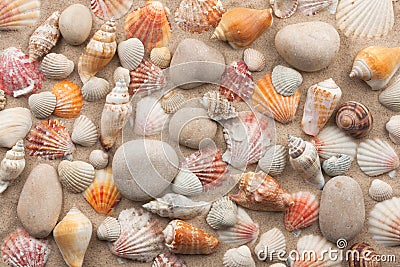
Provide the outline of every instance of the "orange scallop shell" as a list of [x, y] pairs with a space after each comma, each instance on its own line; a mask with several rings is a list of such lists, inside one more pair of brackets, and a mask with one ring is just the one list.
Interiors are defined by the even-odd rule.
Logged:
[[285, 228], [289, 231], [295, 231], [307, 227], [311, 225], [318, 219], [319, 209], [319, 202], [315, 196], [315, 195], [309, 192], [297, 192], [299, 193], [292, 194], [295, 204], [288, 209], [285, 213], [284, 224], [285, 222]]
[[67, 80], [56, 83], [53, 88], [52, 92], [56, 97], [56, 106], [53, 113], [56, 116], [64, 118], [74, 118], [78, 116], [81, 110], [83, 103], [83, 99], [80, 87], [73, 83]]

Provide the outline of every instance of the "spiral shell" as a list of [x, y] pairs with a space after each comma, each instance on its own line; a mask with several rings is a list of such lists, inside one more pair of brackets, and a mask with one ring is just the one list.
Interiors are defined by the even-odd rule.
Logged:
[[33, 114], [36, 118], [41, 119], [48, 118], [53, 112], [56, 106], [56, 97], [53, 93], [46, 91], [47, 92], [42, 92], [37, 94], [33, 94], [29, 97], [28, 102], [28, 103]]
[[103, 169], [107, 167], [109, 159], [109, 154], [101, 150], [94, 150], [90, 153], [89, 158], [89, 163], [96, 169]]
[[67, 78], [73, 71], [74, 69], [74, 62], [70, 60], [65, 56], [63, 54], [49, 53], [43, 59], [41, 63], [42, 72], [46, 78], [51, 79], [59, 80]]
[[74, 118], [78, 116], [82, 108], [83, 104], [83, 99], [81, 91], [79, 87], [75, 84], [67, 80], [56, 83], [53, 87], [52, 92], [56, 97], [56, 105], [53, 114], [56, 116], [64, 118]]
[[171, 54], [170, 50], [166, 47], [162, 47], [158, 48], [154, 48], [151, 50], [150, 57], [151, 60], [154, 64], [163, 69], [169, 67], [171, 59]]
[[340, 106], [336, 114], [336, 122], [337, 126], [351, 136], [355, 138], [361, 138], [367, 136], [371, 130], [373, 126], [373, 119], [371, 114], [368, 108], [362, 104], [354, 101], [348, 101]]
[[142, 60], [144, 56], [144, 46], [143, 44], [139, 39], [135, 38], [131, 38], [126, 40], [119, 43], [118, 45], [118, 49], [117, 49], [120, 62], [122, 66], [130, 71], [135, 69], [138, 67]]
[[273, 10], [276, 17], [283, 19], [291, 17], [296, 11], [298, 6], [298, 0], [270, 0], [270, 4]]
[[389, 122], [386, 123], [386, 129], [389, 133], [389, 137], [392, 141], [392, 142], [396, 144], [400, 144], [400, 115], [395, 115], [390, 118]]
[[0, 166], [0, 193], [4, 192], [7, 188], [10, 181], [17, 179], [23, 171], [25, 167], [25, 151], [24, 147], [23, 140], [19, 140], [12, 148], [11, 150], [7, 151], [5, 156], [3, 160], [1, 161]]
[[0, 30], [17, 30], [29, 26], [33, 26], [38, 20], [40, 16], [40, 10], [41, 2], [38, 0], [3, 0], [2, 3], [2, 13], [0, 16]]
[[99, 240], [109, 241], [111, 242], [116, 241], [119, 237], [121, 233], [121, 228], [120, 224], [117, 219], [116, 219], [112, 217], [106, 217], [106, 218], [100, 225], [97, 230], [97, 236]]
[[322, 167], [325, 173], [329, 176], [333, 177], [343, 175], [347, 172], [348, 172], [351, 166], [353, 159], [349, 156], [345, 154], [340, 154], [336, 156], [333, 156], [323, 162]]
[[265, 153], [263, 157], [259, 160], [258, 165], [259, 168], [264, 172], [272, 176], [276, 176], [282, 174], [286, 166], [288, 153], [286, 147], [282, 145], [274, 145], [276, 146], [271, 146]]
[[256, 266], [254, 261], [252, 257], [250, 249], [246, 246], [244, 245], [237, 248], [233, 248], [228, 250], [224, 255], [223, 262], [223, 266], [226, 267], [254, 267]]
[[180, 93], [176, 90], [172, 90], [163, 96], [161, 100], [161, 105], [165, 112], [168, 114], [174, 113], [182, 107], [185, 102], [185, 97]]
[[81, 90], [83, 98], [87, 101], [92, 102], [102, 99], [111, 91], [111, 87], [108, 81], [104, 79], [93, 76], [82, 86]]
[[372, 199], [376, 201], [384, 201], [392, 198], [393, 194], [393, 190], [390, 184], [378, 179], [374, 179], [371, 184], [371, 185], [369, 189], [369, 194]]
[[6, 103], [7, 103], [7, 99], [6, 99], [4, 91], [0, 89], [0, 111], [5, 109]]
[[218, 229], [230, 227], [236, 224], [237, 218], [237, 207], [235, 203], [227, 197], [221, 197], [213, 203], [209, 212], [206, 218], [206, 222], [214, 229]]
[[352, 267], [352, 266], [357, 267], [381, 267], [381, 263], [377, 258], [378, 255], [373, 247], [371, 247], [368, 243], [364, 242], [359, 242], [353, 245], [352, 245], [347, 253], [350, 256], [348, 260], [349, 262], [349, 266]]
[[114, 83], [117, 83], [119, 81], [124, 80], [125, 83], [128, 84], [130, 83], [130, 73], [128, 69], [121, 67], [117, 67], [119, 68], [116, 68], [113, 75], [113, 79]]
[[260, 52], [257, 50], [250, 48], [248, 48], [244, 50], [243, 59], [247, 66], [250, 71], [257, 71], [257, 72], [261, 71], [265, 68], [266, 62], [265, 56]]
[[238, 113], [235, 108], [229, 100], [216, 91], [210, 91], [206, 93], [205, 93], [201, 99], [200, 98], [200, 103], [207, 109], [207, 113], [210, 118], [217, 121], [230, 119], [238, 116]]
[[74, 161], [62, 160], [58, 167], [58, 173], [60, 177], [60, 181], [63, 186], [67, 188], [70, 192], [75, 193], [80, 193], [84, 191], [93, 181], [95, 173], [93, 166], [85, 162], [81, 161]]
[[271, 75], [272, 81], [272, 83], [276, 91], [280, 94], [284, 96], [290, 96], [296, 93], [297, 92], [299, 87], [303, 81], [302, 75], [294, 69], [286, 67], [281, 65], [278, 65], [274, 67], [274, 68]]
[[264, 261], [275, 261], [278, 256], [286, 253], [286, 242], [285, 237], [281, 231], [276, 228], [274, 228], [262, 234], [259, 241], [254, 250], [255, 254]]
[[83, 115], [80, 115], [75, 121], [73, 127], [71, 138], [74, 143], [85, 147], [89, 147], [92, 146], [97, 143], [98, 138], [98, 134], [96, 125], [87, 117]]

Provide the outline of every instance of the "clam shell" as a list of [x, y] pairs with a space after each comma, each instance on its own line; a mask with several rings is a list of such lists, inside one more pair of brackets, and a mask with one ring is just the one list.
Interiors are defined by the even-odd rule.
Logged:
[[178, 174], [175, 178], [172, 185], [172, 191], [178, 194], [181, 194], [187, 196], [194, 196], [198, 195], [203, 192], [203, 187], [201, 182], [197, 176], [190, 171], [186, 169], [181, 169]]
[[285, 237], [281, 231], [277, 228], [274, 228], [266, 232], [261, 235], [259, 243], [255, 247], [254, 251], [257, 256], [259, 260], [266, 261], [275, 261], [278, 256], [286, 253], [286, 242]]
[[28, 102], [30, 108], [33, 114], [36, 118], [41, 119], [48, 118], [53, 112], [56, 106], [56, 97], [53, 93], [46, 91], [48, 92], [42, 92], [37, 94], [33, 94], [29, 97]]
[[254, 84], [253, 80], [252, 75], [247, 66], [242, 60], [237, 62], [233, 62], [230, 66], [228, 66], [225, 70], [221, 78], [220, 83], [220, 93], [226, 97], [230, 101], [245, 101], [249, 99], [253, 93], [254, 89]]
[[223, 266], [226, 267], [254, 267], [256, 266], [254, 261], [252, 257], [250, 249], [246, 246], [244, 245], [237, 248], [233, 248], [226, 251], [224, 255], [223, 262]]
[[296, 11], [298, 7], [298, 0], [270, 0], [270, 4], [273, 10], [276, 17], [284, 19], [287, 18], [291, 17]]
[[162, 47], [158, 48], [154, 48], [151, 50], [150, 57], [151, 60], [154, 64], [163, 69], [169, 67], [171, 59], [171, 54], [170, 50], [166, 47]]
[[389, 109], [397, 112], [400, 111], [400, 77], [396, 79], [396, 81], [389, 86], [379, 95], [379, 102], [384, 106]]
[[7, 188], [10, 181], [17, 179], [23, 171], [25, 167], [25, 152], [23, 140], [19, 140], [12, 148], [11, 150], [7, 151], [5, 156], [0, 164], [0, 193], [4, 192]]
[[126, 40], [119, 43], [118, 45], [118, 49], [117, 49], [120, 62], [122, 66], [123, 67], [131, 71], [137, 68], [141, 62], [144, 56], [144, 46], [142, 42], [138, 39], [136, 38], [131, 38]]
[[368, 243], [364, 242], [359, 242], [351, 246], [347, 253], [348, 253], [350, 257], [349, 256], [348, 263], [349, 261], [349, 266], [370, 267], [381, 267], [381, 261], [380, 261], [376, 258], [379, 257], [374, 248], [369, 245]]
[[0, 111], [5, 109], [5, 108], [7, 102], [7, 98], [6, 100], [5, 94], [3, 90], [0, 90]]
[[133, 3], [132, 1], [128, 0], [91, 0], [90, 3], [92, 12], [99, 18], [105, 20], [107, 20], [113, 18], [118, 19], [122, 17], [128, 12], [131, 7]]
[[157, 256], [154, 260], [152, 267], [185, 267], [187, 266], [185, 261], [181, 259], [177, 256], [174, 254], [169, 252], [165, 252]]
[[274, 68], [271, 75], [272, 81], [272, 83], [276, 91], [280, 94], [284, 96], [291, 96], [297, 92], [299, 87], [303, 81], [302, 75], [294, 69], [280, 65], [278, 65], [274, 67]]
[[329, 11], [332, 15], [336, 13], [336, 9], [339, 1], [337, 0], [299, 0], [298, 10], [304, 14], [308, 16], [315, 15], [325, 9], [329, 9]]
[[44, 75], [47, 79], [52, 79], [59, 80], [67, 78], [73, 71], [74, 69], [74, 62], [70, 60], [65, 56], [62, 54], [52, 53], [48, 53], [43, 59], [41, 63], [41, 68]]
[[87, 101], [92, 102], [97, 101], [106, 97], [107, 94], [110, 93], [111, 89], [112, 89], [108, 81], [104, 79], [93, 76], [82, 86], [81, 90], [83, 98]]
[[340, 154], [336, 156], [333, 156], [323, 162], [322, 167], [324, 171], [327, 175], [332, 177], [337, 176], [343, 175], [347, 172], [348, 172], [351, 166], [353, 159], [349, 156], [345, 154]]
[[185, 97], [180, 93], [176, 90], [172, 90], [163, 96], [161, 100], [161, 105], [165, 112], [169, 114], [175, 113], [178, 110], [182, 107], [185, 102]]
[[83, 146], [88, 147], [92, 146], [97, 143], [98, 138], [98, 134], [96, 125], [87, 117], [83, 115], [80, 115], [75, 121], [73, 127], [71, 138], [74, 143]]
[[117, 67], [114, 72], [113, 76], [113, 80], [115, 84], [116, 83], [119, 81], [124, 80], [125, 83], [128, 84], [130, 83], [130, 73], [128, 69], [121, 67]]
[[315, 195], [309, 192], [299, 192], [292, 194], [295, 203], [292, 207], [291, 205], [288, 210], [286, 210], [284, 219], [285, 227], [288, 231], [294, 231], [305, 228], [311, 225], [318, 219], [319, 209], [319, 202]]
[[166, 85], [166, 79], [165, 75], [162, 70], [145, 57], [138, 67], [134, 70], [130, 72], [130, 79], [129, 90], [130, 96], [140, 91], [146, 92], [149, 94], [156, 91], [163, 89]]
[[30, 129], [32, 125], [32, 120], [31, 115], [29, 110], [25, 108], [18, 107], [16, 108], [11, 108], [0, 111], [0, 122], [1, 120], [0, 129], [0, 147], [4, 147], [9, 148], [13, 147], [18, 140], [25, 138]]
[[1, 2], [3, 7], [0, 17], [0, 30], [15, 30], [20, 29], [27, 26], [33, 26], [37, 22], [40, 17], [40, 10], [41, 2], [38, 0], [5, 0]]
[[100, 225], [97, 230], [97, 236], [99, 240], [102, 240], [111, 242], [116, 241], [119, 237], [121, 232], [121, 228], [120, 224], [117, 219], [116, 219], [112, 217], [106, 217], [106, 218]]
[[95, 172], [93, 166], [85, 162], [81, 161], [74, 161], [62, 160], [58, 167], [58, 173], [60, 177], [60, 181], [63, 186], [69, 191], [73, 193], [81, 193], [92, 183], [95, 176]]
[[263, 70], [264, 69], [266, 65], [266, 61], [265, 57], [262, 53], [257, 50], [250, 48], [248, 48], [244, 50], [243, 59], [247, 66], [250, 71], [254, 71], [258, 72]]
[[361, 138], [367, 136], [371, 130], [373, 126], [373, 119], [371, 114], [368, 108], [362, 104], [354, 101], [348, 101], [340, 106], [336, 114], [336, 122], [337, 126], [351, 136], [355, 138]]
[[223, 96], [218, 92], [214, 91], [210, 91], [206, 93], [205, 93], [201, 99], [200, 98], [200, 102], [207, 110], [208, 116], [212, 119], [217, 121], [230, 119], [238, 116], [238, 113], [235, 108], [229, 100]]
[[230, 227], [235, 225], [237, 220], [237, 207], [235, 203], [227, 197], [222, 197], [217, 200], [213, 202], [210, 210], [206, 218], [206, 222], [214, 229], [218, 229]]
[[272, 176], [276, 176], [282, 174], [286, 166], [287, 162], [288, 153], [286, 147], [282, 145], [276, 145], [270, 147], [259, 161], [258, 163], [258, 167], [264, 172]]
[[96, 169], [103, 169], [107, 167], [109, 159], [109, 155], [105, 152], [102, 150], [94, 150], [90, 153], [89, 158], [89, 163]]
[[393, 190], [390, 184], [378, 179], [374, 179], [371, 184], [371, 185], [369, 189], [369, 194], [372, 199], [376, 201], [384, 201], [392, 198], [393, 194]]
[[386, 123], [386, 129], [389, 133], [389, 137], [392, 141], [392, 142], [396, 144], [400, 144], [400, 115], [395, 115], [390, 118], [389, 122]]
[[64, 118], [74, 118], [78, 116], [80, 112], [83, 105], [83, 99], [81, 91], [79, 87], [75, 84], [67, 80], [56, 83], [53, 87], [52, 92], [56, 97], [56, 105], [53, 114], [56, 116]]

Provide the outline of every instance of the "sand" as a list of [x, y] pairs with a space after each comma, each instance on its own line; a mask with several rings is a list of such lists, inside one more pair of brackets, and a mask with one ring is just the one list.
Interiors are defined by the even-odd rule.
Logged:
[[[393, 30], [385, 38], [376, 40], [356, 39], [346, 38], [340, 31], [341, 43], [339, 54], [328, 68], [315, 73], [303, 73], [304, 82], [301, 86], [302, 93], [301, 102], [295, 121], [287, 125], [276, 124], [277, 144], [287, 144], [286, 137], [288, 133], [310, 139], [301, 132], [300, 123], [307, 89], [315, 83], [332, 77], [344, 92], [341, 102], [352, 100], [360, 101], [370, 109], [374, 118], [374, 126], [368, 138], [378, 137], [386, 141], [390, 142], [384, 125], [394, 113], [383, 107], [378, 101], [379, 91], [372, 91], [364, 82], [348, 77], [354, 57], [359, 50], [371, 45], [398, 46], [400, 38], [400, 31]], [[73, 194], [64, 190], [64, 202], [60, 220], [75, 205], [93, 222], [93, 235], [83, 266], [118, 266], [117, 260], [110, 252], [105, 242], [97, 240], [95, 231], [104, 218], [93, 210], [83, 198], [81, 194]], [[45, 162], [57, 167], [59, 160], [47, 161], [27, 156], [26, 168], [19, 179], [10, 185], [9, 189], [0, 196], [1, 207], [0, 220], [0, 241], [21, 225], [17, 217], [16, 209], [20, 192], [29, 173], [39, 162]], [[276, 65], [281, 64], [286, 65], [283, 59], [278, 55], [274, 46], [274, 37], [278, 30], [286, 25], [299, 22], [320, 20], [335, 25], [335, 18], [326, 11], [312, 17], [307, 17], [299, 13], [285, 20], [275, 18], [273, 26], [251, 46], [261, 52], [267, 57], [267, 65], [264, 71], [252, 74], [256, 81]], [[207, 32], [200, 35], [182, 32], [172, 21], [173, 37], [169, 47], [173, 52], [180, 41], [188, 37], [199, 39], [222, 52], [228, 63], [242, 59], [243, 50], [234, 50], [225, 43], [215, 40], [210, 40], [211, 32]], [[288, 251], [294, 249], [298, 239], [283, 228], [283, 213], [247, 211], [253, 220], [259, 224], [261, 234], [275, 227], [281, 229], [286, 238]], [[32, 27], [16, 32], [0, 32], [0, 50], [12, 46], [20, 47], [27, 54], [28, 39], [36, 27]], [[287, 167], [284, 173], [276, 178], [282, 186], [291, 192], [306, 190], [320, 196], [321, 192], [304, 183], [291, 167]], [[215, 254], [207, 256], [182, 256], [189, 266], [221, 266], [223, 256], [229, 245], [221, 244]], [[363, 241], [369, 242], [380, 254], [397, 255], [398, 263], [384, 263], [383, 266], [400, 266], [400, 248], [384, 248], [371, 239], [371, 235], [367, 233], [368, 225], [366, 220], [361, 233], [353, 240], [349, 241], [350, 245], [356, 242]], [[365, 206], [367, 216], [376, 203], [368, 195], [368, 188], [373, 179], [362, 173], [355, 162], [348, 174], [361, 185], [364, 194]], [[40, 22], [44, 21], [55, 10], [63, 10], [71, 4], [80, 3], [89, 6], [89, 1], [79, 1], [43, 0]], [[62, 38], [52, 52], [61, 53], [76, 63], [86, 44], [79, 46], [69, 46]], [[81, 113], [87, 116], [99, 126], [101, 113], [105, 100], [93, 103], [85, 102]], [[261, 9], [268, 6], [267, 1], [263, 0], [245, 1], [229, 0], [223, 2], [227, 9], [241, 6]], [[48, 237], [52, 250], [47, 266], [66, 266], [53, 238]], [[117, 55], [97, 76], [112, 81], [112, 73], [119, 64]], [[87, 161], [90, 151], [101, 148], [99, 143], [89, 148], [78, 147], [73, 159]], [[124, 199], [116, 206], [113, 216], [117, 216], [124, 209], [143, 205]], [[184, 92], [186, 97], [198, 97], [210, 89], [217, 89], [212, 85], [208, 85]], [[15, 99], [8, 96], [7, 108], [20, 106], [28, 107], [26, 97]], [[216, 234], [205, 222], [204, 216], [189, 221], [198, 227], [210, 233]], [[398, 196], [400, 192], [398, 177], [394, 180], [385, 175], [378, 177], [394, 187], [394, 194]], [[310, 227], [304, 230], [301, 235], [320, 234], [317, 222]], [[393, 29], [398, 29], [400, 25], [400, 5], [395, 2], [395, 24]], [[173, 14], [179, 4], [179, 0], [164, 1]], [[118, 41], [124, 40], [123, 19], [118, 21]], [[47, 79], [41, 91], [50, 91], [57, 81]], [[77, 73], [75, 70], [67, 79], [82, 86]], [[100, 26], [101, 20], [93, 16], [94, 22], [91, 36]], [[139, 263], [130, 261], [124, 266], [149, 266], [151, 263]], [[74, 119], [61, 119], [71, 131]], [[144, 0], [134, 1], [134, 8], [144, 5]], [[224, 147], [220, 133], [216, 145]], [[0, 152], [0, 159], [5, 155], [6, 149], [2, 148]], [[257, 262], [257, 266], [268, 266], [269, 264]], [[398, 153], [400, 148], [391, 143]], [[165, 226], [168, 220], [161, 219]], [[183, 154], [188, 154], [191, 150], [185, 150]], [[335, 124], [331, 119], [328, 125]], [[249, 245], [253, 251], [255, 245]], [[111, 155], [116, 151], [112, 148]], [[117, 145], [121, 143], [120, 137]]]

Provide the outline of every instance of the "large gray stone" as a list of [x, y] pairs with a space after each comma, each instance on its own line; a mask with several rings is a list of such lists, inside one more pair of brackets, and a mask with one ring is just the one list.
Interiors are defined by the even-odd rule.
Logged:
[[83, 43], [89, 36], [92, 26], [92, 15], [89, 9], [85, 6], [81, 4], [73, 4], [66, 8], [61, 14], [59, 20], [59, 25], [62, 36], [68, 44], [73, 45], [79, 45]]

